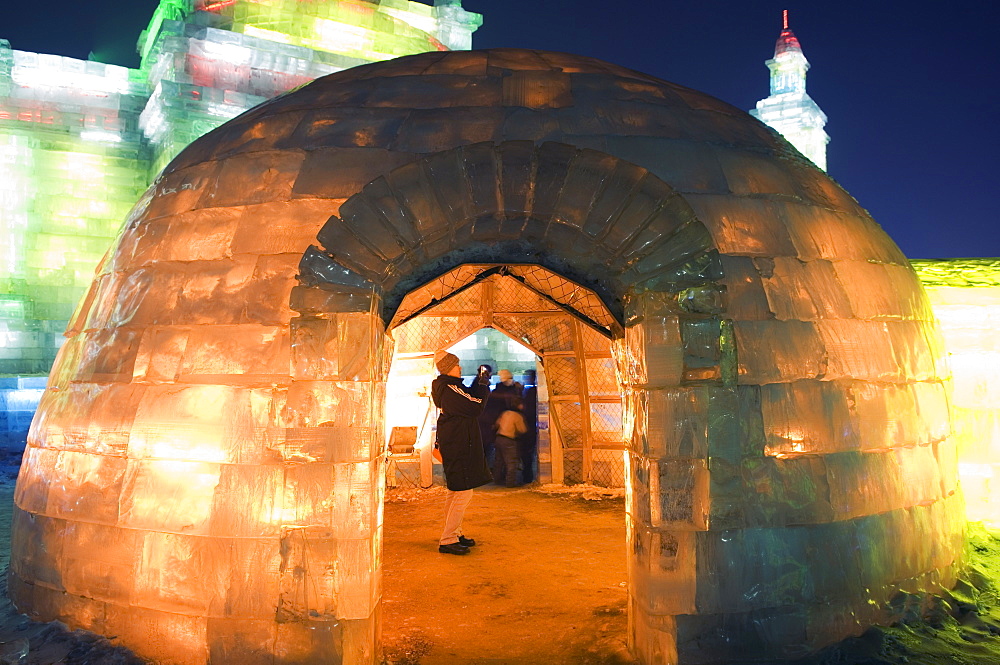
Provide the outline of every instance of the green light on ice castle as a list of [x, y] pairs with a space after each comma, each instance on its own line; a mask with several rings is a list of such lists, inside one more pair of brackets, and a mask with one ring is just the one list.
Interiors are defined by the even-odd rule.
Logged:
[[[0, 397], [8, 409], [25, 390], [34, 391], [38, 382], [16, 377], [47, 374], [61, 343], [68, 319], [129, 211], [158, 172], [191, 141], [263, 101], [319, 77], [354, 66], [427, 51], [470, 49], [472, 33], [483, 23], [481, 15], [463, 10], [460, 0], [436, 0], [433, 6], [407, 0], [319, 0], [307, 3], [296, 0], [161, 0], [138, 44], [141, 63], [139, 69], [13, 49], [7, 40], [0, 40]], [[29, 405], [0, 424], [0, 439], [22, 438], [34, 407]]]

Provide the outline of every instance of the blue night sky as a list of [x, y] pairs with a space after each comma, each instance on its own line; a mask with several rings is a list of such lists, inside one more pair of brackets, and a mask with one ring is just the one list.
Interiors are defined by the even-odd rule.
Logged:
[[[1000, 76], [1000, 3], [984, 0], [963, 3], [842, 0], [838, 2], [694, 1], [603, 2], [559, 0], [464, 0], [465, 8], [485, 14], [484, 25], [474, 38], [475, 48], [522, 47], [570, 52], [599, 58], [712, 94], [740, 108], [748, 109], [768, 93], [768, 75], [764, 61], [770, 57], [781, 26], [781, 9], [790, 9], [790, 23], [811, 63], [808, 92], [829, 117], [829, 173], [860, 201], [911, 258], [1000, 256], [1000, 216], [997, 212], [996, 154], [1000, 146], [998, 83]], [[156, 5], [156, 0], [54, 0], [21, 4], [17, 13], [5, 12], [0, 33], [16, 49], [86, 58], [91, 51], [102, 61], [135, 66], [134, 44]]]

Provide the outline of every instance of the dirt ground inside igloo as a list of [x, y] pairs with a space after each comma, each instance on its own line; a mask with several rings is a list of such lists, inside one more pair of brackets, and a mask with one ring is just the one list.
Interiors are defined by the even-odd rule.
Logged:
[[[388, 491], [385, 509], [383, 636], [386, 665], [637, 665], [627, 651], [627, 609], [624, 501], [621, 493], [588, 486], [507, 489], [490, 486], [477, 491], [466, 516], [465, 531], [478, 541], [470, 555], [456, 556], [436, 554], [436, 539], [444, 498], [444, 489]], [[768, 661], [772, 665], [971, 665], [1000, 665], [1000, 534], [970, 524], [968, 575], [947, 598], [900, 599], [902, 620], [894, 627], [869, 629], [864, 635], [832, 645], [812, 657], [795, 661]], [[766, 665], [764, 661], [733, 661], [728, 665]]]
[[[623, 499], [620, 494], [582, 485], [574, 488], [542, 487], [509, 489], [490, 486], [477, 491], [466, 516], [466, 532], [479, 543], [468, 556], [439, 555], [436, 543], [444, 498], [443, 488], [388, 490], [385, 509], [382, 623], [385, 665], [632, 665], [626, 646], [627, 623]], [[933, 601], [928, 618], [911, 617], [893, 628], [873, 628], [860, 637], [846, 640], [793, 665], [1000, 665], [1000, 533], [971, 528], [969, 573], [953, 594]], [[38, 624], [17, 613], [4, 594], [0, 599], [0, 663], [5, 653], [29, 647], [23, 659], [9, 661], [33, 665], [131, 665], [143, 662], [112, 641], [81, 631], [68, 631], [61, 623]], [[15, 468], [0, 476], [0, 564], [6, 569]]]
[[444, 488], [423, 492], [390, 490], [385, 508], [383, 601], [382, 620], [386, 660], [394, 665], [436, 665], [529, 663], [564, 664], [631, 663], [626, 646], [627, 614], [624, 502], [620, 492], [606, 492], [596, 488], [509, 489], [490, 486], [477, 490], [465, 517], [464, 531], [478, 542], [469, 554], [460, 556], [438, 554], [437, 541], [443, 516]]

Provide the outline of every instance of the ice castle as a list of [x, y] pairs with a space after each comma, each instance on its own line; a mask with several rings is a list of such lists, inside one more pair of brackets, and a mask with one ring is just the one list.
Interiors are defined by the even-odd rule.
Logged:
[[0, 41], [0, 284], [0, 445], [17, 448], [21, 445], [72, 311], [93, 277], [93, 270], [118, 232], [123, 218], [162, 167], [191, 141], [259, 103], [326, 74], [367, 63], [425, 51], [468, 49], [482, 16], [463, 10], [460, 0], [438, 0], [431, 6], [408, 0], [325, 0], [304, 3], [297, 0], [161, 0], [137, 44], [142, 63], [138, 69], [12, 49], [8, 41]]

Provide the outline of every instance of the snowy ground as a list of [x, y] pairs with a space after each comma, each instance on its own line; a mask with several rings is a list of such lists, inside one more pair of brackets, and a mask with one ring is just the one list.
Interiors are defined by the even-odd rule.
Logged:
[[[585, 488], [572, 491], [492, 488], [478, 492], [467, 515], [466, 531], [480, 542], [469, 556], [438, 555], [435, 546], [444, 491], [438, 490], [394, 490], [387, 497], [384, 540], [383, 638], [387, 665], [632, 665], [624, 644], [627, 632], [623, 504], [620, 494]], [[965, 579], [948, 598], [935, 599], [925, 620], [913, 615], [896, 627], [871, 630], [861, 637], [846, 640], [797, 665], [1000, 665], [1000, 534], [970, 528], [970, 567]], [[79, 631], [71, 632], [60, 624], [37, 624], [16, 613], [5, 596], [0, 597], [0, 662], [19, 662], [31, 665], [130, 665], [142, 662], [105, 639]], [[0, 565], [6, 568], [15, 466], [0, 467]], [[14, 658], [27, 647], [27, 655], [19, 661]]]

